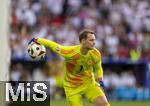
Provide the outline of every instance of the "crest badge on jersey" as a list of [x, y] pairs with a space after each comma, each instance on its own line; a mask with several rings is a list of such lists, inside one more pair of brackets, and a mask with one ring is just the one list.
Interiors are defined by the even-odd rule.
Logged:
[[89, 65], [93, 65], [95, 63], [91, 60], [88, 60], [87, 63]]

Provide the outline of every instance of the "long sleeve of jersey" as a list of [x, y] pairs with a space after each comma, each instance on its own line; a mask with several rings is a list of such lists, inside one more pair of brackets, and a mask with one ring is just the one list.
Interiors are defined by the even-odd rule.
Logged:
[[37, 38], [37, 41], [36, 42], [45, 46], [49, 48], [56, 53], [66, 58], [71, 54], [72, 51], [73, 53], [73, 46], [63, 46], [53, 41], [42, 38]]
[[95, 66], [96, 74], [96, 79], [101, 80], [103, 80], [103, 69], [101, 63], [102, 62], [98, 62]]
[[103, 70], [101, 62], [101, 54], [100, 53], [96, 48], [94, 52], [96, 52], [94, 54], [96, 55], [94, 56], [96, 61], [94, 67], [96, 80], [103, 80]]

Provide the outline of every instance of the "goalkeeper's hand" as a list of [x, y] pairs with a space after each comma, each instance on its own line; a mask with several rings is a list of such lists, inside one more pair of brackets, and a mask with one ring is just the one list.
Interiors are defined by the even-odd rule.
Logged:
[[103, 81], [101, 80], [100, 79], [99, 84], [100, 86], [106, 96], [107, 96], [107, 90], [105, 86]]
[[106, 89], [106, 88], [103, 81], [103, 78], [96, 78], [96, 81], [101, 88], [105, 93]]
[[37, 38], [33, 38], [28, 42], [28, 46], [29, 45], [33, 43], [37, 43]]
[[101, 81], [103, 80], [99, 81], [99, 84], [101, 88], [102, 88], [105, 93], [106, 89], [103, 81]]

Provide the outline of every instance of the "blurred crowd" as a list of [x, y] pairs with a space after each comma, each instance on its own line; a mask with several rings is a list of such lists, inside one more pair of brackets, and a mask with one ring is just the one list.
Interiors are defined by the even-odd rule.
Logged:
[[149, 0], [13, 0], [11, 7], [11, 24], [10, 43], [12, 51], [12, 59], [30, 59], [26, 51], [27, 44], [30, 39], [34, 37], [43, 37], [48, 39], [53, 40], [63, 45], [71, 45], [78, 44], [78, 33], [84, 29], [91, 29], [95, 31], [97, 39], [96, 42], [96, 47], [100, 50], [103, 59], [123, 60], [130, 59], [134, 61], [141, 60], [146, 60], [146, 61], [150, 59], [150, 4]]
[[109, 98], [110, 99], [128, 100], [149, 100], [150, 98], [150, 89], [147, 88], [143, 86], [139, 83], [135, 74], [136, 73], [135, 70], [132, 69], [128, 70], [120, 70], [117, 72], [116, 73], [113, 69], [109, 69], [109, 68], [105, 70], [104, 78], [104, 82], [107, 89], [107, 95]]

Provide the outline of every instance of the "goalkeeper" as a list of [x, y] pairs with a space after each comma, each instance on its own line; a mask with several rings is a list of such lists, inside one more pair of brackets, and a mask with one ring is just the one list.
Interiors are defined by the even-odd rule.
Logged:
[[[80, 45], [70, 46], [63, 46], [52, 41], [42, 38], [34, 38], [30, 41], [29, 45], [31, 42], [35, 42], [43, 45], [51, 49], [56, 53], [64, 57], [65, 58], [66, 70], [64, 77], [63, 85], [64, 87], [65, 92], [67, 101], [67, 106], [82, 106], [82, 101], [83, 95], [88, 101], [92, 102], [96, 106], [110, 106], [108, 102], [104, 93], [103, 74], [103, 70], [101, 64], [101, 55], [99, 51], [95, 48], [94, 49], [95, 41], [95, 34], [93, 31], [87, 30], [83, 30], [79, 35], [79, 37]], [[100, 87], [99, 85], [100, 83]]]

